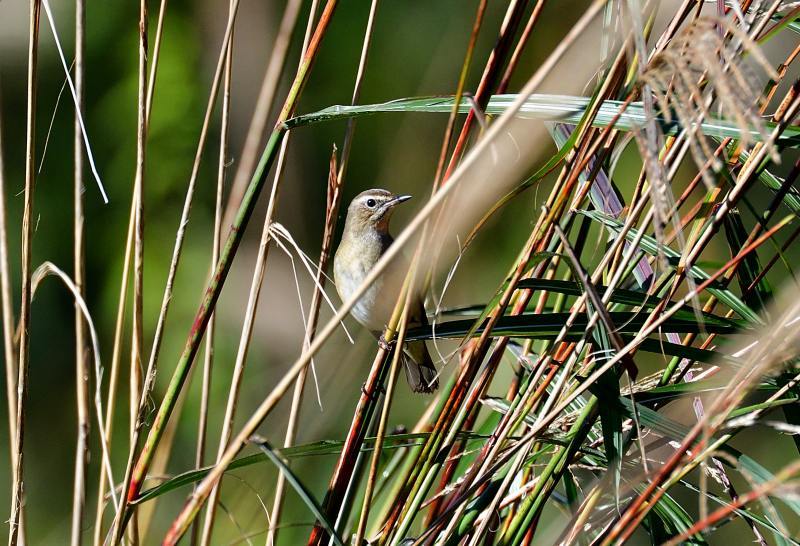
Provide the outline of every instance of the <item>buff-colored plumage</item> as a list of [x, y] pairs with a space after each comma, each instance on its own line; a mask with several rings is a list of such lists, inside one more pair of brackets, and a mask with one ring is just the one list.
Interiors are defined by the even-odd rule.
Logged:
[[[363, 192], [354, 198], [349, 207], [341, 241], [334, 258], [334, 277], [338, 294], [346, 301], [361, 283], [371, 269], [393, 241], [388, 229], [390, 218], [395, 206], [411, 197], [397, 196], [383, 189], [373, 189]], [[352, 316], [375, 335], [380, 336], [391, 316], [403, 279], [405, 268], [395, 266], [379, 277], [358, 301], [351, 311]], [[403, 352], [403, 362], [409, 384], [414, 392], [433, 392], [438, 386], [436, 371], [424, 341], [406, 343]], [[410, 310], [408, 323], [410, 327], [426, 325], [427, 321], [423, 302], [418, 299]]]

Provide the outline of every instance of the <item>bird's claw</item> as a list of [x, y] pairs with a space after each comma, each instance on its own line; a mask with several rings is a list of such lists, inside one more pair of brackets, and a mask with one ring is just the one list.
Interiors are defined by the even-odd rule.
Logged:
[[387, 352], [391, 352], [395, 344], [395, 341], [387, 341], [383, 335], [381, 335], [378, 340], [378, 346], [382, 349]]

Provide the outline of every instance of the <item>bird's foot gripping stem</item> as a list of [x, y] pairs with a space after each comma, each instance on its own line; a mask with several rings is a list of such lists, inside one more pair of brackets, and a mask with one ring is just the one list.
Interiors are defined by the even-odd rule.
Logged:
[[391, 352], [396, 344], [395, 340], [389, 341], [386, 340], [383, 334], [378, 338], [378, 346], [382, 349], [387, 352]]

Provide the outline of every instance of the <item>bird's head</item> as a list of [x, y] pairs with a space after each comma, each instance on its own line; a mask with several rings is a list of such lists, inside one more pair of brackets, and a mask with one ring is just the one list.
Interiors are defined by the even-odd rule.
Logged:
[[360, 231], [366, 229], [375, 229], [379, 231], [387, 231], [390, 218], [395, 207], [399, 204], [411, 198], [411, 195], [396, 195], [384, 189], [369, 189], [356, 196], [349, 205], [348, 209], [345, 229]]

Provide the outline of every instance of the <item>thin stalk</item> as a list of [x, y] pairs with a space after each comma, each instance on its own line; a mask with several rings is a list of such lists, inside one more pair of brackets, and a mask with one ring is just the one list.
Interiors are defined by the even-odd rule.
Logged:
[[240, 0], [232, 0], [227, 24], [210, 91], [200, 135], [198, 141], [189, 182], [187, 188], [181, 215], [176, 233], [176, 237], [155, 331], [146, 373], [144, 386], [138, 402], [140, 419], [148, 397], [152, 391], [166, 321], [172, 298], [174, 281], [182, 254], [184, 240], [193, 201], [195, 187], [204, 150], [211, 122], [212, 115], [224, 69], [227, 52], [232, 40], [233, 28]]
[[17, 398], [16, 394], [17, 366], [14, 339], [14, 315], [12, 304], [10, 273], [8, 262], [7, 232], [4, 167], [3, 161], [2, 118], [0, 113], [0, 300], [2, 307], [3, 335], [3, 344], [5, 364], [6, 388], [8, 410], [10, 461], [13, 476], [17, 474], [15, 470], [16, 464], [16, 418]]
[[[387, 359], [391, 354], [381, 348], [377, 352], [373, 360], [368, 377], [362, 388], [362, 395], [359, 399], [346, 438], [344, 447], [352, 457], [346, 458], [339, 457], [325, 500], [324, 508], [331, 518], [335, 516], [337, 529], [343, 521], [350, 525], [349, 514], [361, 476], [361, 471], [364, 454], [361, 450], [371, 428], [374, 436], [377, 423], [372, 420], [388, 370]], [[312, 530], [308, 543], [314, 541], [331, 546], [333, 540], [326, 534]], [[401, 307], [398, 306], [389, 326], [397, 327]], [[390, 340], [394, 339], [395, 331], [387, 329], [391, 336]], [[347, 534], [343, 528], [339, 534]]]
[[[380, 387], [383, 385], [387, 371], [386, 360], [390, 353], [380, 347], [373, 360], [368, 377], [362, 388], [362, 394], [358, 400], [352, 421], [342, 451], [350, 456], [345, 458], [340, 456], [322, 507], [332, 520], [335, 516], [334, 525], [337, 529], [348, 519], [347, 514], [357, 488], [364, 455], [360, 449], [370, 428], [374, 429], [373, 418]], [[324, 531], [315, 531], [320, 522], [316, 522], [309, 539], [309, 544], [313, 541], [331, 546], [333, 541]], [[394, 328], [399, 317], [400, 308], [396, 307], [397, 315], [392, 318], [384, 336], [389, 332], [389, 343], [394, 339]]]
[[[117, 393], [125, 318], [127, 296], [133, 245], [133, 233], [135, 214], [135, 201], [132, 201], [130, 211], [122, 273], [119, 292], [117, 313], [115, 322], [114, 341], [112, 352], [112, 360], [108, 386], [107, 403], [105, 418], [105, 435], [109, 444], [110, 453]], [[94, 546], [101, 546], [103, 542], [103, 515], [106, 503], [105, 504], [106, 489], [108, 485], [107, 475], [101, 467], [99, 474], [97, 501], [93, 542]]]
[[[289, 137], [288, 134], [282, 141], [277, 161], [273, 184], [262, 229], [258, 253], [254, 269], [231, 381], [225, 415], [218, 445], [217, 459], [221, 456], [231, 437], [240, 392], [259, 301], [270, 247], [271, 229], [279, 194], [280, 185], [288, 147]], [[212, 493], [212, 500], [207, 507], [201, 542], [204, 546], [210, 544], [221, 487], [216, 487]], [[313, 0], [309, 13], [301, 54], [299, 70], [310, 39], [317, 10], [317, 1]]]
[[[321, 301], [320, 293], [325, 281], [322, 273], [326, 268], [332, 246], [332, 239], [334, 234], [341, 197], [341, 189], [349, 162], [355, 128], [355, 119], [350, 119], [347, 124], [343, 142], [343, 149], [338, 170], [333, 157], [332, 160], [329, 184], [328, 209], [326, 216], [326, 224], [317, 277], [317, 286], [312, 299], [311, 314], [304, 341], [304, 349], [308, 347], [316, 332]], [[372, 40], [378, 4], [378, 0], [372, 0], [367, 20], [360, 57], [351, 98], [351, 106], [358, 103]], [[306, 377], [308, 372], [307, 367], [300, 374], [295, 385], [284, 444], [287, 448], [294, 443]], [[272, 522], [268, 531], [267, 546], [275, 543], [282, 508], [285, 485], [285, 476], [279, 473], [272, 513]]]
[[[129, 397], [130, 409], [130, 448], [135, 448], [139, 427], [139, 398], [142, 394], [142, 355], [144, 350], [143, 333], [144, 262], [144, 192], [147, 130], [146, 103], [148, 39], [147, 34], [148, 15], [147, 8], [147, 0], [141, 0], [139, 12], [139, 47], [137, 117], [137, 141], [136, 168], [133, 193], [133, 200], [135, 207], [133, 237], [133, 281], [132, 320]], [[138, 542], [136, 521], [131, 528], [132, 542]], [[124, 511], [125, 504], [121, 503], [118, 511], [118, 515]]]
[[[228, 52], [225, 61], [225, 70], [222, 94], [222, 118], [220, 126], [219, 159], [217, 166], [217, 188], [216, 199], [214, 203], [214, 235], [211, 251], [211, 267], [209, 271], [209, 275], [214, 272], [214, 267], [219, 259], [219, 250], [221, 242], [222, 222], [222, 197], [225, 187], [225, 176], [227, 169], [228, 143], [228, 132], [230, 121], [231, 89], [231, 78], [233, 71], [233, 35], [228, 44]], [[195, 458], [195, 467], [199, 468], [203, 465], [208, 417], [208, 399], [211, 386], [211, 369], [214, 359], [214, 333], [215, 317], [213, 313], [208, 322], [208, 333], [206, 337], [206, 346], [203, 364], [203, 382], [200, 409], [200, 421], [197, 433], [197, 454]], [[233, 9], [233, 1], [230, 8]]]
[[30, 5], [27, 89], [26, 158], [21, 250], [21, 293], [19, 334], [19, 356], [17, 386], [16, 424], [15, 428], [16, 436], [13, 444], [17, 450], [14, 456], [16, 463], [12, 465], [13, 479], [9, 536], [9, 546], [15, 546], [20, 536], [21, 515], [24, 491], [23, 486], [25, 407], [27, 402], [28, 392], [28, 377], [30, 342], [29, 335], [31, 296], [31, 257], [33, 205], [35, 182], [35, 127], [39, 26], [41, 4], [40, 0], [33, 0]]
[[[128, 292], [129, 272], [132, 258], [133, 230], [135, 222], [136, 206], [135, 200], [132, 199], [129, 215], [129, 221], [123, 265], [123, 271], [121, 279], [115, 328], [111, 370], [109, 375], [108, 402], [105, 419], [105, 434], [108, 439], [110, 448], [116, 404], [117, 389], [119, 374], [119, 366], [122, 338], [124, 330], [125, 311]], [[159, 63], [161, 39], [163, 31], [167, 0], [161, 0], [156, 28], [156, 32], [148, 81], [146, 104], [146, 124], [149, 124]], [[102, 534], [103, 528], [102, 521], [105, 504], [103, 500], [106, 492], [107, 478], [101, 468], [99, 477], [94, 532], [94, 546], [102, 545]]]
[[[337, 4], [337, 0], [329, 0], [302, 64], [288, 95], [283, 109], [278, 119], [278, 123], [269, 140], [233, 224], [233, 228], [223, 247], [214, 276], [210, 282], [186, 342], [185, 346], [133, 473], [130, 485], [126, 491], [126, 498], [128, 503], [135, 499], [138, 495], [167, 421], [173, 410], [177, 397], [183, 386], [207, 325], [210, 313], [216, 302], [241, 240], [244, 228], [252, 214], [259, 194], [265, 182], [268, 171], [276, 156], [278, 145], [284, 136], [285, 130], [282, 124], [291, 115], [308, 76], [311, 65]], [[187, 530], [183, 526], [179, 531], [179, 537]], [[166, 540], [175, 535], [171, 533]]]
[[497, 89], [497, 94], [505, 93], [508, 88], [510, 81], [519, 62], [520, 58], [545, 5], [546, 0], [537, 0], [526, 25], [509, 60], [509, 62]]
[[[758, 274], [751, 282], [745, 291], [748, 293], [754, 289], [763, 279], [779, 259], [785, 261], [784, 254], [800, 234], [800, 227], [799, 227], [789, 235], [781, 246]], [[797, 285], [797, 278], [792, 274], [793, 279]]]
[[[223, 218], [223, 225], [227, 226], [231, 223], [233, 216], [240, 204], [250, 178], [256, 166], [259, 151], [271, 112], [276, 92], [284, 70], [292, 37], [295, 31], [301, 6], [303, 0], [288, 0], [285, 7], [275, 42], [271, 49], [271, 53], [262, 82], [255, 108], [231, 187]], [[319, 0], [311, 0], [315, 4]]]
[[[364, 35], [360, 57], [352, 94], [351, 99], [351, 105], [355, 105], [359, 102], [362, 84], [373, 36], [374, 26], [378, 4], [378, 0], [372, 0], [371, 3]], [[355, 119], [349, 119], [347, 125], [346, 129], [338, 174], [338, 184], [342, 185], [344, 176], [347, 171], [355, 128]]]
[[[79, 115], [83, 110], [84, 90], [85, 14], [85, 0], [76, 0], [75, 9], [75, 41], [74, 82], [76, 105], [77, 110], [74, 123], [73, 233], [73, 274], [76, 290], [83, 298], [85, 279], [84, 255], [83, 172], [83, 138]], [[79, 546], [82, 541], [82, 525], [86, 487], [86, 469], [88, 461], [88, 441], [90, 423], [89, 410], [89, 376], [86, 359], [88, 349], [84, 319], [78, 302], [74, 304], [76, 376], [76, 396], [78, 424], [74, 476], [71, 546]]]
[[160, 56], [161, 42], [163, 31], [166, 10], [167, 4], [167, 0], [161, 0], [159, 7], [159, 11], [157, 20], [155, 36], [154, 40], [150, 70], [147, 80], [146, 110], [145, 115], [148, 125], [149, 123], [153, 101]]
[[[176, 238], [153, 341], [143, 386], [137, 391], [136, 397], [130, 401], [137, 406], [132, 410], [136, 424], [131, 437], [131, 446], [122, 490], [128, 489], [134, 468], [134, 459], [139, 440], [142, 419], [150, 393], [153, 387], [166, 317], [172, 297], [172, 288], [179, 263], [193, 198], [195, 185], [210, 124], [210, 120], [219, 87], [227, 49], [230, 40], [239, 0], [232, 0], [233, 4], [228, 20], [207, 106], [191, 174], [177, 231]], [[123, 503], [123, 510], [115, 517], [114, 534], [116, 540], [122, 528], [121, 519], [128, 517], [127, 503]], [[146, 61], [144, 71], [142, 78], [146, 77]], [[146, 132], [146, 120], [143, 125]]]
[[405, 289], [401, 293], [401, 297], [398, 301], [398, 306], [402, 300], [402, 314], [400, 319], [397, 337], [390, 368], [387, 387], [372, 456], [362, 506], [355, 537], [353, 544], [362, 544], [371, 506], [375, 485], [389, 413], [393, 396], [395, 390], [400, 358], [407, 328], [408, 311], [410, 307], [415, 275], [417, 268], [418, 256], [411, 268]]
[[[336, 173], [341, 173], [336, 160], [336, 151], [334, 150], [331, 157], [329, 173], [328, 192], [326, 218], [322, 246], [318, 263], [315, 281], [315, 290], [313, 294], [310, 309], [310, 315], [306, 330], [303, 346], [305, 351], [313, 339], [317, 328], [322, 299], [322, 291], [325, 286], [326, 278], [323, 273], [328, 267], [341, 199], [341, 176]], [[295, 383], [286, 434], [284, 441], [284, 447], [290, 447], [294, 443], [297, 429], [303, 393], [308, 371], [308, 366], [299, 375]], [[276, 485], [275, 494], [266, 544], [270, 546], [276, 542], [283, 502], [283, 492], [285, 488], [285, 479], [279, 479]]]
[[[227, 152], [233, 60], [233, 38], [232, 35], [227, 47], [224, 71], [222, 114], [220, 133], [219, 154], [215, 208], [215, 215], [211, 262], [209, 276], [213, 274], [214, 267], [218, 261], [221, 241], [222, 216], [223, 212], [223, 195], [227, 161]], [[204, 457], [208, 416], [208, 412], [214, 354], [215, 314], [211, 314], [209, 321], [207, 333], [203, 367], [203, 376], [201, 392], [201, 400], [195, 468], [201, 468], [204, 463]], [[197, 521], [192, 528], [191, 544], [197, 544], [200, 528]], [[233, 11], [234, 5], [232, 1], [228, 9]], [[205, 532], [203, 538], [203, 544], [207, 544]]]
[[[527, 4], [526, 0], [510, 0], [497, 42], [491, 53], [486, 65], [475, 95], [475, 101], [480, 111], [484, 110], [496, 84], [500, 69], [510, 48]], [[462, 155], [472, 126], [476, 118], [476, 108], [471, 108], [463, 125], [448, 165], [442, 178], [442, 185], [449, 179]]]
[[436, 171], [434, 178], [434, 188], [438, 188], [440, 183], [445, 163], [452, 138], [453, 131], [458, 113], [458, 107], [462, 99], [465, 85], [471, 64], [477, 39], [483, 20], [488, 0], [480, 0], [477, 9], [469, 41], [456, 88], [453, 104], [448, 120], [445, 132], [443, 139]]

